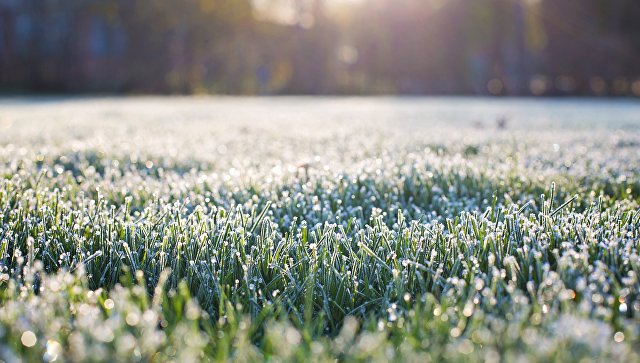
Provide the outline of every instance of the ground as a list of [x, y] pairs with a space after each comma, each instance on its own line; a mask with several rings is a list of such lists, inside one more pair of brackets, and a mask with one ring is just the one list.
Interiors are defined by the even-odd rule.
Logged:
[[209, 98], [43, 99], [0, 101], [0, 359], [6, 361], [267, 361], [516, 361], [638, 361], [640, 357], [640, 241], [640, 105], [632, 102], [433, 99], [355, 99], [309, 98], [259, 99]]

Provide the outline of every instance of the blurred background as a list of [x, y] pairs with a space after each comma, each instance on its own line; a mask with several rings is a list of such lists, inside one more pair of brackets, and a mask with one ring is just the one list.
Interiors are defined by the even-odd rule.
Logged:
[[231, 94], [431, 94], [559, 96], [563, 95], [640, 96], [640, 0], [178, 0], [0, 0], [0, 93], [90, 93]]

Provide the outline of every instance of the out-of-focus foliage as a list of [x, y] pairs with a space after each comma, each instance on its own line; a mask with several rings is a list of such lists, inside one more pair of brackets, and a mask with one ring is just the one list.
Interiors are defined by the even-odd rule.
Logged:
[[178, 2], [166, 0], [22, 0], [0, 0], [0, 89], [6, 90], [195, 93], [205, 92], [259, 94], [289, 93], [444, 93], [561, 95], [566, 94], [616, 95], [640, 95], [640, 2], [629, 0], [367, 0], [355, 2], [340, 0], [185, 0]]

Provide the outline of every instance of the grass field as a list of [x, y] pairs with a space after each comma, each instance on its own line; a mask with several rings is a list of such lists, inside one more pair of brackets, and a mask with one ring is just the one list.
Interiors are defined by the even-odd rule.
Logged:
[[383, 100], [324, 100], [272, 101], [176, 99], [86, 100], [0, 104], [0, 132], [0, 361], [105, 361], [176, 362], [217, 361], [520, 361], [640, 361], [640, 122], [588, 123], [603, 116], [585, 112], [585, 123], [510, 118], [503, 130], [481, 112], [448, 120], [446, 109], [433, 119], [410, 107]]

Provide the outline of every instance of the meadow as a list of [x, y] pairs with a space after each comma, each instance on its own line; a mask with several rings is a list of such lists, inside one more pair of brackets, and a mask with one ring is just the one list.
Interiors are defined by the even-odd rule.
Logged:
[[286, 99], [135, 98], [3, 100], [0, 108], [0, 361], [97, 362], [303, 361], [308, 362], [358, 361], [457, 362], [640, 361], [640, 103], [534, 101], [346, 99]]

